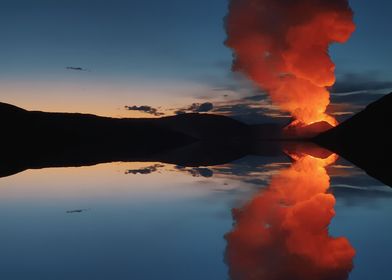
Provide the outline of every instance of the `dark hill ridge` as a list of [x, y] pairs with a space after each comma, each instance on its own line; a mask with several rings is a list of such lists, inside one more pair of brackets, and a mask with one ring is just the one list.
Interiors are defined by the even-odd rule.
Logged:
[[377, 178], [392, 187], [392, 92], [379, 100], [371, 104], [364, 110], [338, 126], [316, 137], [315, 141], [321, 145], [341, 155], [366, 171], [372, 176]]
[[167, 147], [176, 146], [193, 141], [192, 137], [171, 129], [163, 127], [153, 122], [145, 120], [119, 119], [106, 118], [85, 114], [61, 113], [49, 113], [33, 111], [27, 111], [5, 104], [0, 104], [1, 134], [1, 147], [7, 146], [28, 152], [32, 149], [41, 149], [47, 152], [61, 150], [67, 147], [72, 147], [83, 146], [90, 149], [106, 146], [139, 145], [143, 144], [147, 146], [151, 149], [161, 149]]
[[22, 113], [26, 113], [27, 111], [19, 107], [9, 104], [0, 102], [0, 114], [5, 115], [5, 114]]
[[128, 118], [118, 119], [78, 113], [51, 113], [35, 111], [29, 111], [4, 103], [0, 103], [0, 115], [1, 123], [0, 130], [2, 135], [0, 142], [2, 148], [7, 147], [30, 154], [32, 150], [40, 150], [48, 153], [62, 151], [67, 148], [83, 147], [83, 149], [98, 151], [109, 150], [132, 150], [134, 154], [141, 154], [161, 152], [166, 149], [171, 149], [199, 141], [218, 141], [223, 139], [227, 142], [250, 138], [251, 129], [246, 125], [232, 119], [223, 116], [200, 114], [187, 114], [169, 117], [151, 119], [147, 118], [134, 119]]
[[248, 126], [225, 116], [198, 114], [187, 114], [176, 116], [152, 119], [146, 118], [135, 119], [127, 118], [120, 119], [96, 116], [88, 114], [70, 113], [51, 113], [35, 111], [28, 111], [9, 104], [0, 103], [0, 116], [2, 120], [1, 129], [4, 142], [8, 139], [26, 144], [33, 142], [39, 144], [55, 140], [57, 145], [85, 142], [95, 143], [99, 142], [107, 143], [113, 140], [118, 144], [123, 143], [139, 143], [147, 144], [151, 142], [155, 145], [172, 144], [176, 145], [199, 140], [228, 139], [240, 139], [248, 137], [250, 131]]
[[1, 134], [0, 141], [0, 177], [14, 174], [26, 169], [35, 168], [90, 165], [99, 163], [117, 161], [158, 161], [188, 166], [197, 166], [221, 164], [240, 158], [248, 154], [255, 146], [257, 153], [275, 153], [280, 150], [274, 145], [253, 145], [252, 136], [254, 132], [252, 127], [227, 117], [207, 114], [187, 114], [169, 117], [149, 119], [133, 119], [127, 118], [121, 119], [102, 117], [87, 114], [69, 113], [50, 113], [35, 111], [27, 111], [8, 104], [0, 103]]
[[[49, 113], [25, 110], [9, 104], [0, 103], [1, 134], [0, 141], [0, 177], [11, 175], [26, 169], [52, 167], [82, 166], [115, 161], [145, 161], [170, 163], [185, 166], [208, 166], [226, 163], [248, 155], [272, 155], [281, 154], [281, 140], [288, 139], [294, 144], [295, 138], [285, 136], [280, 125], [275, 124], [255, 125], [247, 125], [227, 117], [207, 114], [187, 114], [169, 117], [150, 119], [121, 119], [102, 117], [87, 114], [67, 113]], [[391, 143], [392, 143], [391, 124], [392, 93], [370, 105], [363, 111], [340, 125], [316, 137], [313, 141], [339, 154], [365, 170], [372, 176], [392, 186]], [[326, 127], [322, 122], [301, 129], [310, 135]]]

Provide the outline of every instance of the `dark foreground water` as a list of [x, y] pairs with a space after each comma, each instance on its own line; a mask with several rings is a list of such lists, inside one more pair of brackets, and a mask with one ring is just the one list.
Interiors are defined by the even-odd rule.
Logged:
[[392, 249], [392, 189], [369, 177], [362, 171], [334, 155], [312, 156], [302, 153], [295, 153], [288, 156], [267, 157], [249, 156], [225, 165], [201, 168], [186, 168], [158, 163], [112, 163], [80, 168], [56, 168], [26, 171], [0, 180], [0, 279], [12, 280], [79, 279], [111, 279], [115, 280], [130, 279], [193, 279], [198, 280], [239, 279], [294, 280], [392, 279], [390, 260]]

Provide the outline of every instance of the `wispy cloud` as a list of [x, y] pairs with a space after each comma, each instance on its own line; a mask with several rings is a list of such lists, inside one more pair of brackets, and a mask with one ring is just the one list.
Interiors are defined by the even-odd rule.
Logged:
[[67, 66], [66, 68], [65, 66], [65, 69], [75, 71], [89, 71], [89, 70], [82, 67]]
[[338, 77], [335, 85], [332, 89], [331, 99], [331, 103], [328, 109], [328, 112], [338, 118], [338, 120], [342, 121], [362, 110], [371, 103], [377, 100], [382, 96], [392, 91], [392, 80], [384, 80], [378, 72], [367, 72], [365, 73], [347, 73]]
[[380, 74], [376, 72], [366, 72], [364, 73], [347, 73], [342, 75], [337, 78], [337, 81], [332, 90], [334, 94], [335, 93], [346, 93], [362, 91], [392, 90], [392, 80], [386, 80], [380, 77]]
[[146, 105], [138, 106], [135, 105], [131, 106], [124, 106], [126, 110], [133, 111], [137, 111], [142, 112], [156, 116], [162, 116], [165, 114], [161, 112], [159, 112], [156, 108]]
[[194, 113], [204, 113], [212, 111], [214, 108], [214, 107], [213, 103], [209, 102], [204, 102], [206, 103], [194, 103], [187, 107], [179, 108], [175, 110], [176, 115], [177, 114]]

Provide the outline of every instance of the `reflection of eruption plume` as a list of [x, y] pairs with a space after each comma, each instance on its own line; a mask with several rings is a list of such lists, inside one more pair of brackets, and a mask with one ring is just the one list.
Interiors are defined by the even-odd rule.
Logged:
[[337, 120], [325, 114], [326, 109], [329, 103], [329, 93], [327, 88], [335, 84], [334, 65], [328, 54], [329, 45], [335, 42], [343, 43], [348, 40], [355, 27], [353, 23], [353, 16], [347, 0], [297, 0], [293, 1], [281, 0], [230, 0], [229, 13], [226, 19], [227, 40], [225, 44], [234, 50], [234, 57], [233, 70], [242, 72], [262, 88], [268, 91], [273, 102], [292, 115], [298, 124], [306, 125], [322, 121], [335, 125]]
[[323, 159], [317, 158], [307, 155], [291, 155], [295, 161], [291, 167], [282, 171], [272, 178], [270, 187], [255, 197], [241, 209], [233, 210], [235, 225], [234, 230], [226, 235], [227, 243], [226, 260], [229, 267], [231, 279], [242, 280], [254, 279], [279, 280], [295, 279], [308, 280], [340, 280], [347, 279], [353, 266], [352, 262], [355, 252], [346, 238], [332, 238], [328, 232], [328, 227], [334, 214], [335, 197], [327, 192], [329, 185], [329, 177], [326, 171], [326, 166], [335, 162], [338, 156], [332, 155]]

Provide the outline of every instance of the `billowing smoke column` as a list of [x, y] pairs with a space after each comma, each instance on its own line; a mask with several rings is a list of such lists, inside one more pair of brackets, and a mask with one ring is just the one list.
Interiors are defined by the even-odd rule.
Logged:
[[329, 235], [328, 227], [334, 215], [335, 197], [328, 192], [329, 184], [329, 177], [326, 171], [326, 166], [333, 163], [337, 158], [335, 154], [325, 158], [317, 158], [307, 155], [293, 155], [295, 161], [291, 167], [282, 171], [273, 177], [270, 186], [255, 197], [242, 208], [233, 210], [235, 225], [234, 229], [226, 235], [227, 244], [226, 255], [226, 261], [229, 266], [230, 280], [285, 280], [289, 279], [302, 280], [347, 280], [353, 267], [353, 259], [355, 251], [346, 238], [334, 238]]
[[233, 49], [234, 55], [233, 70], [243, 73], [261, 88], [269, 93], [271, 100], [283, 110], [288, 112], [294, 117], [296, 124], [306, 125], [322, 121], [326, 121], [332, 125], [336, 125], [336, 120], [325, 112], [330, 101], [328, 88], [335, 84], [334, 65], [328, 53], [330, 45], [335, 42], [342, 43], [346, 42], [355, 29], [353, 21], [353, 13], [347, 0], [230, 0], [229, 13], [226, 18], [227, 46]]

